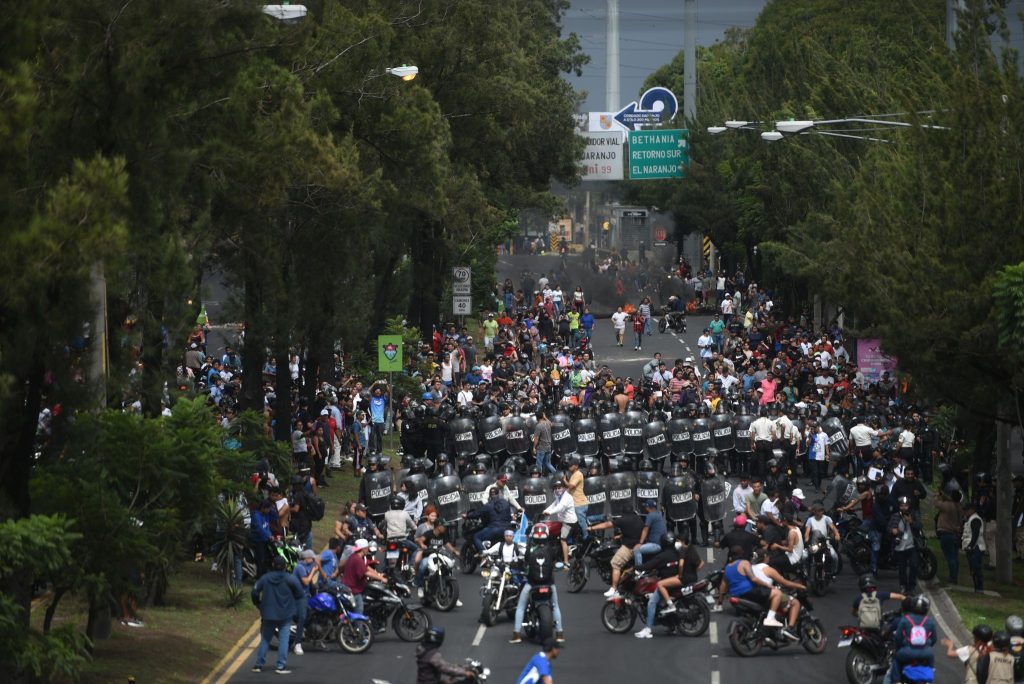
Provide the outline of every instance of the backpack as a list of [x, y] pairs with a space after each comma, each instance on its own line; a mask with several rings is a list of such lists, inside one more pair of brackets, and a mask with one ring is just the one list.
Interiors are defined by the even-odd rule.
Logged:
[[923, 647], [927, 646], [931, 636], [925, 626], [927, 618], [922, 616], [920, 624], [916, 624], [909, 615], [905, 617], [911, 626], [909, 634], [909, 645], [915, 647]]
[[881, 604], [876, 592], [872, 592], [870, 595], [862, 593], [857, 615], [861, 629], [879, 629], [882, 615]]
[[305, 506], [306, 512], [310, 520], [314, 522], [322, 520], [325, 514], [325, 504], [322, 498], [310, 495], [306, 497]]

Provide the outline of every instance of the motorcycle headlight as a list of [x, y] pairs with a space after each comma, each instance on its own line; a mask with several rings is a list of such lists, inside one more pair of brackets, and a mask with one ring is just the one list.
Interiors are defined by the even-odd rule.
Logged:
[[820, 544], [815, 544], [810, 547], [810, 549], [811, 553], [816, 554], [820, 551]]
[[490, 576], [490, 570], [488, 569], [482, 569], [480, 573], [481, 577], [485, 578], [489, 578]]

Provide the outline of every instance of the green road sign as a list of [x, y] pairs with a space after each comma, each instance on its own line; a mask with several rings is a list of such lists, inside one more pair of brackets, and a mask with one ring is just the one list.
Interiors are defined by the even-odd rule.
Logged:
[[633, 180], [684, 178], [684, 167], [689, 164], [689, 136], [687, 128], [679, 130], [646, 130], [629, 132], [629, 177]]
[[377, 344], [378, 352], [378, 370], [381, 372], [401, 372], [403, 369], [403, 339], [401, 335], [379, 335]]

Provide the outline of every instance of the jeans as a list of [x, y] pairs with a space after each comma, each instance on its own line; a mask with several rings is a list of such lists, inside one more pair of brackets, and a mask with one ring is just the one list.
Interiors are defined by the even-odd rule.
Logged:
[[868, 531], [868, 536], [871, 543], [870, 564], [872, 573], [877, 572], [877, 560], [881, 545], [881, 534], [878, 530], [872, 529]]
[[715, 345], [718, 351], [721, 352], [723, 348], [724, 344], [724, 335], [721, 333], [713, 333], [712, 336]]
[[538, 450], [536, 453], [536, 464], [542, 473], [554, 473], [556, 470], [551, 463], [550, 459], [551, 457], [551, 452], [546, 450]]
[[919, 555], [915, 546], [908, 549], [895, 552], [898, 568], [900, 585], [910, 593], [916, 588], [919, 560]]
[[647, 627], [651, 629], [655, 626], [655, 621], [657, 610], [661, 597], [660, 591], [656, 589], [652, 594], [648, 604], [647, 615]]
[[[526, 605], [530, 597], [532, 586], [528, 581], [521, 587], [515, 615], [515, 622], [514, 631], [520, 632], [525, 613]], [[553, 583], [551, 589], [553, 612], [556, 632], [563, 632], [561, 615], [558, 600], [557, 589]]]
[[493, 542], [502, 538], [504, 534], [505, 526], [499, 527], [488, 526], [476, 533], [473, 538], [474, 545], [481, 554], [484, 550], [483, 541], [489, 541]]
[[360, 614], [365, 615], [364, 597], [362, 593], [353, 593], [353, 611]]
[[949, 581], [952, 584], [957, 584], [959, 572], [959, 564], [960, 538], [957, 534], [950, 532], [939, 532], [938, 535], [942, 552], [947, 564]]
[[277, 630], [279, 642], [276, 666], [280, 670], [286, 666], [289, 648], [291, 619], [284, 620], [263, 620], [261, 624], [261, 639], [257, 652], [255, 666], [264, 667], [271, 640]]
[[296, 626], [295, 643], [300, 644], [302, 643], [303, 632], [308, 613], [308, 602], [307, 598], [308, 594], [306, 594], [299, 602], [298, 608], [295, 620]]
[[983, 552], [976, 547], [974, 549], [966, 550], [965, 552], [972, 577], [975, 591], [984, 591], [983, 562]]
[[581, 531], [581, 536], [583, 540], [587, 539], [589, 536], [587, 514], [588, 505], [583, 505], [581, 506], [575, 506], [574, 508], [579, 526]]
[[808, 460], [807, 466], [811, 480], [815, 489], [820, 489], [822, 480], [827, 473], [827, 461]]
[[651, 554], [659, 552], [661, 548], [660, 544], [653, 542], [646, 542], [635, 547], [633, 551], [634, 555], [634, 566], [639, 567], [642, 563], [642, 558], [643, 554]]
[[381, 453], [383, 450], [383, 439], [385, 431], [385, 422], [373, 422], [370, 435], [369, 450], [372, 452]]
[[415, 581], [416, 586], [422, 588], [424, 585], [426, 571], [427, 571], [429, 555], [421, 560], [417, 569]]
[[644, 331], [648, 336], [652, 335], [653, 330], [652, 321], [652, 317], [648, 316], [645, 320], [645, 324]]
[[634, 346], [638, 348], [642, 346], [642, 342], [643, 332], [634, 330]]

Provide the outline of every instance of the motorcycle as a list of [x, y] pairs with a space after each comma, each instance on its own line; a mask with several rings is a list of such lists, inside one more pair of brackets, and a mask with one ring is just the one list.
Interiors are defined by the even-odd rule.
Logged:
[[448, 612], [456, 606], [459, 598], [459, 585], [454, 574], [454, 559], [443, 553], [436, 553], [427, 557], [427, 566], [424, 578], [424, 599], [442, 612]]
[[462, 574], [472, 574], [476, 569], [480, 561], [480, 555], [473, 541], [473, 536], [484, 527], [484, 523], [482, 519], [476, 518], [466, 518], [462, 525], [462, 530], [464, 542], [460, 552], [460, 566]]
[[[610, 632], [620, 634], [630, 631], [638, 618], [643, 622], [646, 618], [649, 600], [657, 590], [658, 580], [657, 576], [629, 573], [620, 580], [619, 590], [621, 597], [607, 601], [602, 608], [601, 617], [603, 626]], [[712, 620], [705, 593], [709, 584], [707, 580], [701, 580], [693, 584], [672, 589], [670, 593], [677, 609], [667, 613], [665, 604], [660, 605], [655, 617], [655, 622], [668, 628], [670, 634], [677, 633], [684, 636], [698, 637], [707, 630]]]
[[662, 306], [659, 310], [660, 317], [658, 327], [660, 333], [664, 333], [670, 329], [678, 333], [685, 333], [687, 329], [686, 314], [684, 311], [673, 311], [667, 306]]
[[552, 586], [548, 585], [531, 586], [529, 599], [525, 609], [521, 632], [523, 637], [541, 643], [554, 636], [554, 626]]
[[[467, 684], [470, 682], [482, 682], [487, 680], [490, 675], [490, 669], [483, 666], [480, 662], [470, 658], [464, 660], [465, 667], [473, 674], [469, 677], [449, 679], [452, 684]], [[390, 681], [377, 678], [371, 678], [371, 684], [392, 684]]]
[[407, 600], [410, 596], [409, 586], [402, 583], [393, 582], [386, 585], [376, 581], [370, 581], [364, 592], [364, 603], [365, 615], [369, 618], [371, 625], [376, 633], [381, 633], [387, 630], [389, 618], [396, 635], [404, 641], [413, 642], [420, 641], [431, 626], [431, 620], [420, 604]]
[[818, 531], [813, 531], [806, 549], [807, 554], [805, 573], [810, 592], [819, 597], [824, 596], [829, 585], [842, 570], [842, 557], [837, 552], [834, 560], [829, 541]]
[[[840, 626], [841, 638], [836, 648], [850, 648], [845, 663], [846, 676], [850, 684], [873, 684], [888, 671], [895, 649], [895, 643], [890, 632], [876, 629], [863, 629], [858, 626]], [[882, 616], [881, 625], [888, 625], [900, 613], [890, 612]]]
[[514, 618], [522, 583], [517, 581], [510, 565], [500, 561], [493, 561], [487, 559], [480, 575], [486, 579], [480, 590], [482, 600], [480, 621], [488, 627], [494, 627], [500, 614], [503, 610], [510, 619]]
[[[736, 610], [737, 618], [731, 621], [728, 627], [729, 642], [734, 652], [743, 657], [754, 657], [766, 646], [776, 651], [793, 643], [780, 633], [781, 628], [766, 627], [763, 622], [767, 615], [767, 609], [760, 604], [738, 597], [730, 597], [729, 602]], [[800, 593], [796, 595], [801, 604], [796, 630], [800, 643], [807, 652], [816, 655], [823, 653], [827, 645], [827, 636], [821, 622], [811, 614], [812, 607], [806, 594]], [[786, 615], [781, 611], [780, 616]]]
[[578, 593], [584, 589], [589, 579], [591, 565], [596, 567], [603, 578], [610, 584], [611, 574], [610, 560], [619, 546], [616, 542], [603, 540], [595, 534], [590, 534], [586, 539], [569, 547], [568, 588], [569, 593]]
[[[869, 571], [870, 567], [871, 545], [867, 526], [856, 516], [834, 518], [841, 535], [842, 550], [850, 560], [854, 573], [859, 575]], [[938, 569], [937, 559], [934, 553], [928, 546], [923, 533], [917, 531], [915, 535], [915, 544], [919, 556], [918, 569], [918, 579], [929, 582], [936, 576]], [[898, 567], [892, 544], [884, 537], [877, 558], [878, 569], [894, 569]]]
[[386, 574], [400, 582], [411, 583], [415, 577], [416, 570], [413, 564], [408, 547], [404, 544], [402, 539], [395, 538], [386, 540], [385, 551]]
[[342, 585], [335, 585], [328, 589], [310, 598], [308, 602], [308, 615], [304, 629], [304, 637], [322, 646], [328, 640], [334, 639], [341, 648], [350, 653], [359, 654], [368, 651], [374, 641], [374, 633], [367, 616], [354, 612], [351, 591]]

